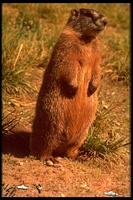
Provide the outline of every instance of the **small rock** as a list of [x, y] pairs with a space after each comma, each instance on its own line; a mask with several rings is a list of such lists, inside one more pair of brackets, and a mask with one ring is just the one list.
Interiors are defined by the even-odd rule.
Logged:
[[49, 161], [46, 161], [46, 165], [49, 166], [53, 166], [54, 164], [51, 160], [47, 160]]
[[62, 161], [63, 159], [60, 157], [56, 157], [56, 160], [58, 163]]
[[103, 105], [103, 108], [108, 109], [108, 106], [107, 105]]
[[60, 196], [62, 197], [66, 197], [65, 196], [62, 192]]
[[55, 163], [54, 166], [54, 167], [58, 168], [63, 166], [59, 163]]
[[59, 169], [64, 172], [66, 170], [62, 167]]
[[108, 109], [108, 106], [105, 101], [102, 101], [103, 108]]
[[117, 121], [115, 121], [116, 125], [118, 126], [122, 125]]
[[109, 69], [104, 72], [106, 73], [112, 73], [114, 71], [110, 69]]
[[19, 165], [22, 166], [23, 164], [23, 162], [20, 162]]
[[116, 92], [112, 92], [112, 95], [116, 94], [114, 93]]
[[81, 188], [83, 188], [87, 187], [87, 183], [83, 183], [85, 184], [81, 184], [80, 187]]
[[61, 157], [56, 157], [56, 159], [59, 163], [62, 159]]
[[95, 195], [95, 197], [101, 197], [99, 195]]

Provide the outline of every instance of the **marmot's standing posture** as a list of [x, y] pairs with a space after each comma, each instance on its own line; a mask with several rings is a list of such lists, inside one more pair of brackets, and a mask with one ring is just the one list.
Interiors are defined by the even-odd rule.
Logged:
[[48, 159], [51, 156], [72, 157], [76, 157], [78, 149], [86, 138], [89, 127], [94, 119], [97, 106], [97, 95], [96, 90], [99, 84], [100, 79], [100, 75], [99, 60], [100, 62], [98, 47], [98, 41], [96, 37], [105, 27], [107, 23], [107, 19], [100, 13], [91, 9], [82, 9], [78, 10], [72, 10], [71, 15], [62, 33], [55, 46], [49, 63], [44, 74], [42, 85], [38, 97], [36, 111], [30, 142], [30, 147], [31, 153], [38, 158]]

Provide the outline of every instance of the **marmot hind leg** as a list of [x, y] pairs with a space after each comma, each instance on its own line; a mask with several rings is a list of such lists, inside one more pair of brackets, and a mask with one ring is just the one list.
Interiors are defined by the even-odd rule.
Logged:
[[79, 145], [79, 143], [77, 144], [69, 144], [69, 145], [65, 147], [66, 146], [62, 146], [54, 151], [53, 150], [53, 154], [51, 154], [55, 157], [59, 157], [57, 156], [61, 157], [74, 158], [76, 158], [78, 155], [78, 150], [81, 144], [81, 141]]

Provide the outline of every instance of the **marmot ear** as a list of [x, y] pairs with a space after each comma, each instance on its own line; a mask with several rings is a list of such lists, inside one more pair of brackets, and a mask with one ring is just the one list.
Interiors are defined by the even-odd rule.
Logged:
[[75, 9], [71, 10], [71, 13], [72, 19], [76, 19], [79, 15], [79, 11]]

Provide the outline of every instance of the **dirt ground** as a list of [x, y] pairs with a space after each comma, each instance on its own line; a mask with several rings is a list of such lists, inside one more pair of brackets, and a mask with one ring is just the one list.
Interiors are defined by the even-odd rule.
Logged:
[[[4, 155], [3, 162], [3, 183], [5, 183], [2, 196], [6, 196], [6, 192], [8, 197], [12, 191], [15, 197], [100, 197], [107, 196], [103, 192], [112, 191], [117, 194], [118, 197], [130, 197], [130, 172], [129, 161], [124, 162], [110, 168], [107, 164], [101, 166], [98, 160], [95, 164], [89, 161], [84, 163], [80, 163], [77, 161], [72, 161], [65, 158], [60, 160], [60, 165], [51, 166], [47, 166], [43, 162], [26, 158], [15, 158], [12, 156]], [[20, 189], [16, 188], [16, 191], [13, 191], [15, 186], [21, 186], [23, 185], [29, 188], [25, 189]]]
[[[110, 161], [106, 161], [99, 158], [93, 159], [88, 158], [88, 160], [82, 162], [77, 160], [73, 160], [65, 158], [59, 158], [59, 163], [54, 165], [48, 166], [45, 162], [37, 160], [30, 156], [23, 156], [12, 154], [3, 153], [2, 158], [2, 196], [27, 197], [113, 197], [104, 193], [106, 192], [112, 191], [114, 196], [119, 197], [130, 197], [130, 188], [131, 184], [130, 177], [131, 179], [130, 170], [130, 149], [128, 145], [125, 151], [120, 151], [118, 159], [115, 163]], [[102, 87], [101, 91], [102, 99], [103, 104], [109, 105], [113, 98], [117, 104], [119, 101], [119, 105], [112, 114], [114, 115], [115, 133], [118, 127], [120, 137], [124, 135], [129, 137], [130, 133], [130, 94], [129, 87], [124, 86], [122, 82], [113, 82], [105, 76], [102, 81]], [[30, 110], [35, 107], [32, 99], [30, 107], [28, 103], [20, 102], [17, 104], [22, 104], [20, 110]], [[38, 69], [39, 73], [38, 77], [40, 81], [41, 80], [43, 69]], [[26, 126], [29, 123], [27, 119], [27, 124], [25, 123]]]

